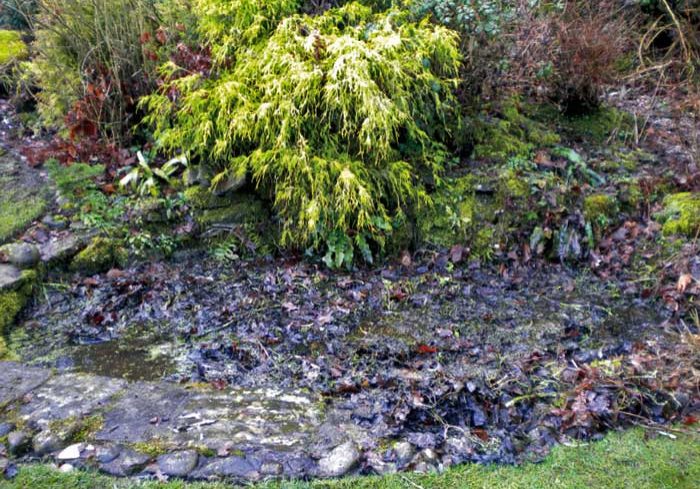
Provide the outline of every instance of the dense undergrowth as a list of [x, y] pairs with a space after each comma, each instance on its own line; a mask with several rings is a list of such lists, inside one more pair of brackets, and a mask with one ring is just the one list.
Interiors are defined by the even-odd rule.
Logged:
[[[125, 229], [120, 235], [145, 248], [150, 240], [172, 243], [167, 227], [181, 228], [182, 214], [191, 211], [202, 229], [233, 220], [239, 200], [254, 199], [273, 219], [240, 227], [223, 243], [266, 243], [254, 249], [295, 249], [322, 256], [329, 266], [340, 267], [421, 246], [464, 246], [474, 257], [489, 258], [524, 238], [551, 257], [584, 256], [616, 221], [651, 204], [635, 182], [591, 167], [582, 139], [590, 144], [614, 143], [610, 160], [626, 159], [630, 141], [640, 140], [638, 122], [601, 104], [606, 88], [631, 76], [652, 77], [661, 71], [694, 93], [698, 60], [697, 14], [690, 1], [589, 2], [426, 0], [301, 1], [137, 0], [98, 2], [83, 0], [3, 0], [1, 23], [7, 27], [25, 29], [31, 61], [22, 61], [27, 50], [22, 42], [0, 75], [20, 107], [36, 107], [37, 116], [25, 115], [36, 131], [54, 130], [54, 141], [26, 152], [31, 165], [53, 158], [63, 165], [78, 163], [105, 165], [97, 189], [88, 190], [88, 208], [99, 208], [91, 199], [125, 212], [139, 206], [177, 216], [174, 221], [164, 220], [155, 233]], [[187, 199], [202, 191], [212, 194], [206, 205]], [[615, 200], [602, 214], [592, 203], [607, 198]], [[148, 158], [137, 157], [129, 147], [141, 147]]]

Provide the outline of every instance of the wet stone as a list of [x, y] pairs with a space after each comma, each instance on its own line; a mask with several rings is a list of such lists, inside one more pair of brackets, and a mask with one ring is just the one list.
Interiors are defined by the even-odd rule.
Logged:
[[23, 366], [13, 362], [0, 362], [0, 370], [3, 374], [3, 380], [0, 384], [0, 406], [10, 403], [23, 397], [29, 392], [41, 385], [49, 379], [50, 375], [50, 371], [43, 369]]
[[157, 438], [163, 438], [171, 435], [180, 406], [188, 398], [188, 393], [183, 389], [163, 383], [155, 383], [137, 382], [129, 386], [123, 396], [104, 415], [104, 427], [96, 436], [96, 440], [120, 443], [129, 443], [142, 442]]
[[67, 436], [62, 436], [62, 434], [46, 430], [36, 435], [33, 442], [33, 451], [38, 456], [42, 456], [62, 449], [65, 445]]
[[99, 409], [104, 408], [114, 396], [122, 391], [126, 385], [125, 381], [101, 377], [95, 377], [79, 374], [64, 374], [52, 378], [35, 390], [29, 402], [21, 407], [20, 412], [23, 418], [43, 429], [47, 428], [50, 422], [60, 420], [80, 419], [90, 415]]
[[404, 441], [402, 442], [398, 442], [394, 445], [393, 450], [396, 457], [397, 461], [400, 465], [404, 465], [409, 463], [415, 455], [416, 451], [414, 446], [408, 442]]
[[149, 456], [142, 454], [130, 449], [125, 449], [118, 457], [110, 462], [100, 464], [100, 470], [101, 470], [110, 475], [121, 477], [130, 476], [135, 474], [143, 470], [148, 465], [151, 460]]
[[118, 446], [114, 445], [103, 445], [96, 448], [95, 453], [95, 458], [99, 463], [103, 464], [107, 464], [115, 460], [121, 454], [121, 450]]
[[54, 265], [66, 262], [76, 255], [86, 246], [89, 241], [89, 236], [85, 236], [76, 234], [70, 234], [54, 238], [41, 246], [40, 253], [42, 261], [50, 265]]
[[0, 264], [0, 291], [7, 290], [11, 290], [16, 288], [20, 283], [22, 279], [22, 273], [20, 269], [12, 265], [4, 264]]
[[185, 477], [196, 468], [198, 462], [199, 456], [197, 452], [193, 450], [189, 450], [163, 455], [158, 457], [157, 464], [160, 471], [163, 475], [174, 477]]
[[334, 449], [319, 461], [319, 472], [322, 477], [339, 477], [346, 474], [356, 466], [360, 459], [361, 454], [354, 442], [348, 441]]
[[0, 438], [5, 436], [7, 435], [15, 429], [15, 425], [11, 423], [3, 422], [1, 423], [0, 424]]
[[177, 419], [176, 433], [171, 434], [169, 440], [181, 446], [192, 440], [201, 440], [206, 446], [215, 450], [224, 449], [232, 442], [238, 447], [261, 448], [282, 451], [290, 451], [306, 445], [318, 424], [319, 413], [311, 398], [305, 395], [285, 393], [272, 389], [258, 389], [254, 390], [234, 390], [218, 392], [205, 391], [194, 393], [187, 401]]
[[194, 478], [203, 479], [228, 478], [234, 478], [252, 480], [258, 480], [259, 474], [256, 468], [250, 461], [245, 458], [234, 456], [222, 459], [214, 460], [209, 463], [193, 474]]
[[8, 449], [9, 453], [15, 456], [22, 456], [30, 450], [31, 446], [31, 438], [26, 432], [22, 431], [14, 431], [8, 434], [7, 439]]
[[38, 264], [41, 259], [39, 249], [34, 245], [22, 242], [15, 243], [11, 243], [0, 247], [0, 255], [4, 255], [5, 259], [14, 266], [24, 269], [31, 268]]

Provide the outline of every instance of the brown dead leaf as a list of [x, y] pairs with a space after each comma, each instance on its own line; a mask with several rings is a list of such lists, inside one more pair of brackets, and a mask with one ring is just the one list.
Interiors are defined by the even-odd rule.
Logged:
[[683, 293], [686, 291], [687, 287], [691, 285], [693, 279], [692, 275], [685, 273], [687, 274], [682, 274], [679, 278], [677, 284], [676, 289], [679, 293]]

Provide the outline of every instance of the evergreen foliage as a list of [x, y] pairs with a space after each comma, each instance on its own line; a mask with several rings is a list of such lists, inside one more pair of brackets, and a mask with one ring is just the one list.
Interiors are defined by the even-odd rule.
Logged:
[[300, 3], [292, 0], [252, 1], [197, 0], [196, 8], [202, 13], [198, 28], [211, 47], [216, 66], [209, 76], [187, 73], [171, 62], [161, 68], [166, 81], [161, 91], [142, 100], [161, 148], [173, 153], [184, 150], [190, 159], [218, 172], [212, 185], [231, 175], [250, 174], [259, 190], [270, 197], [281, 222], [281, 245], [296, 247], [330, 248], [334, 265], [348, 264], [355, 248], [371, 261], [370, 243], [381, 249], [394, 222], [398, 222], [406, 210], [430, 201], [423, 182], [438, 179], [447, 152], [444, 144], [459, 127], [457, 105], [453, 95], [460, 59], [456, 33], [426, 21], [415, 22], [409, 12], [393, 9], [377, 12], [359, 3], [350, 3], [314, 17], [295, 13]]

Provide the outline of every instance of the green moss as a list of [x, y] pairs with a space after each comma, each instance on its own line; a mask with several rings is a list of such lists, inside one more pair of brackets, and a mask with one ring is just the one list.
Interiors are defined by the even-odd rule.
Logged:
[[51, 421], [47, 426], [48, 430], [71, 443], [76, 443], [89, 441], [104, 425], [104, 419], [102, 415], [97, 414], [84, 418], [74, 416], [64, 419]]
[[232, 202], [231, 197], [219, 197], [215, 195], [206, 188], [198, 185], [187, 188], [184, 192], [184, 196], [187, 203], [193, 208], [197, 210], [201, 210], [220, 209], [229, 206]]
[[103, 416], [98, 414], [77, 421], [77, 424], [71, 438], [71, 442], [76, 443], [85, 442], [91, 439], [95, 434], [101, 430], [104, 425], [104, 420]]
[[475, 138], [476, 142], [474, 153], [475, 158], [504, 162], [511, 158], [528, 158], [532, 156], [533, 151], [539, 148], [554, 146], [560, 142], [560, 136], [548, 129], [546, 125], [531, 118], [526, 113], [529, 106], [520, 103], [519, 99], [511, 99], [503, 104], [496, 112], [495, 116], [483, 118], [475, 122]]
[[618, 197], [622, 209], [628, 212], [634, 212], [639, 209], [640, 205], [644, 202], [644, 196], [640, 184], [635, 180], [630, 181], [619, 182]]
[[138, 442], [133, 444], [132, 448], [138, 452], [142, 453], [151, 457], [156, 457], [167, 453], [172, 450], [172, 447], [162, 440], [156, 438], [147, 442]]
[[667, 196], [663, 201], [664, 209], [657, 217], [663, 224], [663, 233], [666, 235], [682, 234], [692, 238], [697, 236], [700, 232], [700, 193], [696, 192], [685, 192]]
[[618, 207], [616, 199], [608, 194], [598, 193], [589, 196], [585, 198], [583, 208], [585, 218], [587, 222], [605, 227], [615, 216], [618, 211]]
[[114, 266], [123, 266], [127, 259], [127, 253], [123, 246], [118, 242], [114, 240], [102, 237], [95, 237], [92, 242], [73, 259], [70, 266], [71, 270], [87, 274], [95, 274], [105, 271]]
[[513, 171], [506, 171], [500, 176], [499, 183], [499, 195], [503, 201], [509, 201], [526, 199], [530, 194], [530, 187], [526, 179], [522, 176]]
[[78, 193], [82, 194], [86, 190], [95, 186], [94, 179], [105, 174], [105, 165], [92, 165], [81, 163], [75, 163], [69, 166], [60, 165], [57, 161], [49, 161], [46, 165], [50, 176], [58, 188], [62, 196], [75, 202]]
[[20, 33], [16, 31], [0, 30], [0, 66], [10, 62], [23, 59], [28, 56], [28, 50], [26, 44], [22, 41]]
[[[601, 144], [610, 138], [615, 136], [624, 137], [630, 132], [634, 122], [631, 115], [625, 112], [609, 107], [601, 107], [600, 109], [590, 114], [572, 117], [562, 117], [560, 121], [565, 130], [573, 136], [589, 140], [595, 143]], [[626, 164], [631, 163], [627, 160]]]
[[47, 204], [42, 195], [26, 196], [20, 195], [19, 192], [8, 187], [0, 182], [0, 212], [0, 243], [7, 241], [20, 232], [27, 228], [30, 224], [41, 216], [47, 207]]
[[6, 333], [6, 329], [13, 324], [16, 318], [31, 297], [33, 293], [37, 278], [37, 273], [32, 270], [24, 270], [16, 290], [9, 290], [0, 292], [0, 336]]

